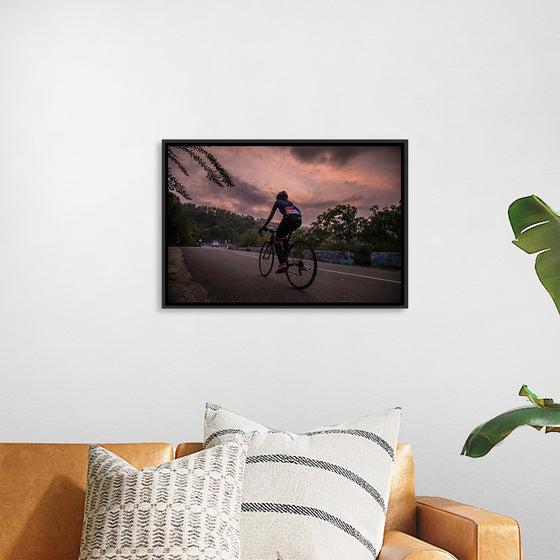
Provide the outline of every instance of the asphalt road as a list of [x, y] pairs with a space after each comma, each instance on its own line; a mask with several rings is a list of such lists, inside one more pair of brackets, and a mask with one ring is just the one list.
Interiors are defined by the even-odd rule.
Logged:
[[[180, 247], [181, 253], [185, 264], [194, 282], [202, 286], [211, 302], [223, 304], [315, 304], [320, 305], [333, 303], [394, 305], [401, 302], [401, 270], [351, 266], [318, 262], [317, 275], [312, 285], [305, 290], [297, 290], [291, 286], [284, 274], [275, 274], [274, 270], [265, 278], [260, 274], [258, 264], [258, 253], [254, 253], [205, 246], [201, 247]], [[275, 258], [274, 269], [277, 263]]]

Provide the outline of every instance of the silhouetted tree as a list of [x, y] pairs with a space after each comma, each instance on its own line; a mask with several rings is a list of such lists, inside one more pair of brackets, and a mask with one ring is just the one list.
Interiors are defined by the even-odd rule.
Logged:
[[380, 251], [399, 251], [401, 246], [402, 224], [402, 206], [400, 200], [398, 205], [391, 205], [380, 210], [376, 204], [370, 208], [370, 213], [366, 220], [363, 221], [360, 237], [362, 242], [371, 246]]
[[357, 216], [357, 208], [348, 204], [340, 204], [332, 208], [330, 208], [319, 215], [316, 220], [311, 225], [309, 232], [310, 239], [318, 245], [325, 244], [333, 246], [343, 244], [349, 244], [356, 239], [359, 231], [360, 220]]

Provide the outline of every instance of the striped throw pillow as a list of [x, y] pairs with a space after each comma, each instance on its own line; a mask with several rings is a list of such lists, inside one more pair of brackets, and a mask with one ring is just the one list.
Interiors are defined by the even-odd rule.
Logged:
[[243, 486], [241, 522], [241, 560], [329, 560], [333, 559], [376, 560], [382, 543], [387, 506], [401, 413], [401, 408], [396, 408], [337, 425], [320, 427], [303, 434], [297, 434], [271, 429], [215, 405], [207, 405], [205, 417], [205, 447], [211, 447], [246, 433], [253, 433], [249, 448]]
[[92, 445], [89, 452], [86, 499], [79, 560], [239, 560], [239, 533], [241, 490], [248, 443], [236, 441], [153, 467], [138, 470], [118, 456], [100, 446]]

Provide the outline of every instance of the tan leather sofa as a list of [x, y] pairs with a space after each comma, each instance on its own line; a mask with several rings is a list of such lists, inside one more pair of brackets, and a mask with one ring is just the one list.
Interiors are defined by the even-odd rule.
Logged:
[[[52, 444], [0, 443], [0, 560], [74, 560], [78, 559], [87, 470], [88, 444]], [[521, 560], [520, 535], [518, 524], [512, 519], [444, 499], [415, 496], [414, 464], [410, 445], [399, 443], [396, 455], [394, 473], [390, 496], [384, 541], [379, 560], [506, 560]], [[109, 444], [103, 446], [120, 456], [137, 468], [152, 466], [198, 451], [203, 447], [200, 443], [180, 443], [174, 455], [172, 445], [163, 443], [140, 443], [136, 444]]]

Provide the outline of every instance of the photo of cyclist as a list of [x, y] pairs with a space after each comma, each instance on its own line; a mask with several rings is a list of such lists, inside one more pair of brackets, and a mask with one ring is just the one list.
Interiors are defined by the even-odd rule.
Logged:
[[[335, 305], [372, 306], [404, 306], [406, 291], [405, 249], [407, 141], [315, 141], [213, 141], [207, 146], [195, 141], [163, 141], [164, 240], [168, 247], [164, 254], [164, 306], [225, 305], [261, 305], [274, 307]], [[176, 236], [182, 242], [175, 247]]]
[[275, 273], [282, 273], [287, 271], [285, 254], [289, 245], [287, 237], [302, 225], [302, 213], [290, 200], [286, 191], [281, 191], [276, 196], [276, 200], [269, 215], [264, 224], [260, 229], [260, 231], [264, 230], [273, 218], [277, 209], [280, 211], [283, 217], [277, 229], [274, 244], [275, 250], [280, 263]]

